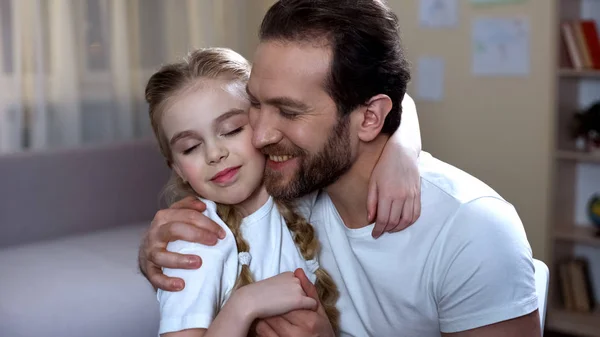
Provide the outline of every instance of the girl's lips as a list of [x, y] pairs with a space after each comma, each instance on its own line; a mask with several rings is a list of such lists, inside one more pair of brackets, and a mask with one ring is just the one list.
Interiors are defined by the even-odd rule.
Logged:
[[211, 179], [211, 181], [219, 183], [224, 183], [230, 180], [236, 175], [239, 170], [241, 166], [237, 166], [239, 167], [233, 167], [225, 169], [219, 172], [214, 176]]

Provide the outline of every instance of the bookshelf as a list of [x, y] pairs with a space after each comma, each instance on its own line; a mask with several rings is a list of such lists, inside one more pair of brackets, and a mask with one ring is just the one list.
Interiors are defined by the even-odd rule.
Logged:
[[564, 242], [581, 244], [588, 245], [594, 247], [600, 247], [600, 236], [595, 235], [595, 231], [587, 227], [571, 225], [566, 227], [557, 229], [554, 233], [555, 240]]
[[596, 78], [600, 79], [600, 70], [579, 70], [566, 68], [562, 68], [558, 70], [558, 75], [562, 77], [575, 77], [592, 78]]
[[[600, 69], [593, 69], [598, 67], [579, 67], [573, 62], [569, 49], [569, 45], [564, 38], [565, 29], [562, 23], [588, 19], [594, 19], [600, 34], [600, 0], [554, 0], [557, 14], [556, 27], [557, 51], [555, 120], [554, 141], [555, 148], [553, 160], [551, 220], [551, 249], [552, 259], [549, 265], [551, 273], [546, 329], [571, 335], [586, 337], [600, 337], [600, 305], [596, 304], [596, 308], [591, 312], [579, 312], [566, 310], [561, 294], [560, 274], [558, 264], [575, 256], [575, 249], [579, 246], [590, 247], [600, 253], [600, 237], [595, 229], [577, 224], [575, 207], [578, 167], [583, 164], [597, 166], [600, 170], [600, 152], [583, 152], [576, 149], [575, 142], [568, 131], [573, 114], [588, 105], [582, 103], [582, 96], [588, 95], [587, 100], [591, 99], [600, 100], [600, 90], [586, 90], [586, 86], [600, 85]], [[596, 301], [600, 301], [600, 294], [596, 294]]]
[[559, 309], [555, 309], [548, 313], [547, 322], [547, 327], [552, 330], [565, 332], [579, 336], [594, 337], [600, 337], [600, 311], [597, 310], [592, 313], [587, 314], [585, 313], [574, 313]]
[[556, 159], [562, 160], [566, 160], [579, 162], [600, 163], [600, 153], [596, 154], [589, 153], [578, 151], [557, 150], [555, 154]]

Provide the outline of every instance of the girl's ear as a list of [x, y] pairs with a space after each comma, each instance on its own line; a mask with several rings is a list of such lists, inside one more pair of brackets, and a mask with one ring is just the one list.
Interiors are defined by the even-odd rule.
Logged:
[[170, 166], [173, 171], [181, 178], [184, 183], [187, 183], [187, 180], [182, 173], [178, 165], [173, 163], [172, 162]]

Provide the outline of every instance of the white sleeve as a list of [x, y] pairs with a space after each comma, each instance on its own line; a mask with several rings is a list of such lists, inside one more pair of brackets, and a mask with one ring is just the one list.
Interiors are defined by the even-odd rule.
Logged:
[[502, 199], [491, 197], [484, 197], [462, 205], [448, 225], [446, 234], [441, 246], [436, 277], [439, 281], [435, 287], [439, 314], [440, 330], [445, 333], [464, 331], [515, 318], [531, 313], [538, 308], [531, 249], [520, 219], [514, 207]]
[[195, 328], [208, 328], [230, 293], [237, 277], [237, 250], [230, 231], [224, 240], [219, 241], [216, 246], [205, 246], [200, 244], [181, 241], [172, 242], [168, 245], [167, 250], [180, 253], [197, 255], [202, 258], [202, 264], [200, 268], [195, 270], [173, 269], [163, 268], [164, 275], [182, 278], [185, 282], [185, 288], [178, 292], [171, 292], [158, 290], [157, 297], [160, 304], [160, 319], [159, 334]]

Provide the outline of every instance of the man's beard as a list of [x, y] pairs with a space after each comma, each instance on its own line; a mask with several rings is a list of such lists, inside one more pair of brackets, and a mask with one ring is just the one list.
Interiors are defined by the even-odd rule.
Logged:
[[350, 144], [349, 123], [349, 116], [341, 118], [333, 128], [323, 150], [316, 154], [309, 154], [305, 151], [295, 146], [269, 145], [263, 148], [262, 152], [268, 155], [291, 155], [300, 159], [300, 167], [287, 183], [280, 172], [266, 168], [264, 182], [267, 192], [276, 199], [289, 200], [301, 197], [317, 190], [322, 189], [332, 184], [351, 168], [353, 161]]

